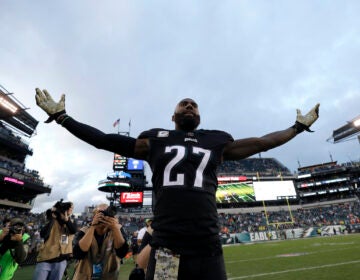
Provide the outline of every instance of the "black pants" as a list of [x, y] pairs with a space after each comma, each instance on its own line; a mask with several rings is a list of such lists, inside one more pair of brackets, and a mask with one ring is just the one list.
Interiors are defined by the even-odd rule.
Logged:
[[[189, 256], [185, 255], [181, 255], [179, 265], [178, 280], [227, 280], [223, 254], [213, 256], [199, 256], [193, 255]], [[145, 279], [148, 280], [153, 280], [154, 276], [155, 269], [156, 263], [155, 257], [156, 249], [152, 249], [148, 266]]]

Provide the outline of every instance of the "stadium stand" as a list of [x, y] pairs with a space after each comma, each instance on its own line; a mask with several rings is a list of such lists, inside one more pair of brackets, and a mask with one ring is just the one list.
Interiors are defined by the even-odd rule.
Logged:
[[218, 169], [218, 176], [226, 175], [227, 176], [231, 175], [235, 175], [258, 176], [256, 175], [265, 176], [278, 176], [280, 173], [283, 176], [290, 176], [292, 175], [288, 168], [281, 163], [277, 160], [273, 158], [248, 158], [243, 160], [231, 161], [226, 161], [221, 164]]
[[[242, 190], [247, 189], [254, 180], [267, 181], [292, 180], [296, 191], [296, 198], [289, 201], [282, 199], [266, 202], [266, 207], [251, 194], [247, 202], [234, 202], [230, 199], [218, 204], [219, 220], [224, 243], [233, 242], [241, 242], [241, 236], [245, 233], [266, 233], [271, 240], [276, 232], [279, 238], [285, 238], [295, 231], [292, 236], [298, 238], [305, 237], [309, 232], [313, 232], [317, 235], [324, 235], [329, 232], [350, 233], [360, 233], [360, 192], [358, 187], [360, 182], [360, 162], [352, 162], [339, 164], [335, 161], [299, 168], [297, 173], [293, 174], [281, 163], [277, 159], [260, 157], [234, 161], [224, 162], [218, 169], [218, 177], [229, 177], [228, 188], [237, 183], [236, 179], [240, 178], [245, 185]], [[27, 139], [35, 135], [38, 122], [27, 112], [25, 107], [10, 93], [0, 86], [0, 217], [21, 217], [27, 225], [27, 231], [31, 237], [31, 244], [30, 253], [23, 265], [35, 263], [38, 245], [41, 243], [39, 231], [45, 223], [45, 213], [30, 213], [36, 197], [41, 194], [51, 193], [51, 187], [45, 184], [38, 171], [26, 168], [25, 159], [33, 154], [33, 150], [29, 146]], [[119, 207], [119, 220], [129, 236], [143, 227], [145, 219], [152, 216], [151, 207]], [[80, 216], [73, 217], [79, 229], [89, 223], [93, 207], [89, 205]], [[134, 190], [139, 191], [145, 184], [144, 169], [134, 171], [140, 181]], [[114, 168], [114, 174], [119, 175], [115, 172], [129, 172], [125, 169]], [[114, 195], [107, 198], [116, 205]], [[105, 180], [114, 181], [113, 175]], [[100, 188], [99, 191], [109, 191]]]
[[360, 162], [350, 162], [339, 165], [336, 161], [327, 163], [309, 166], [298, 169], [298, 175], [295, 181], [298, 195], [301, 204], [305, 204], [324, 201], [335, 200], [350, 198], [354, 198], [359, 195], [358, 184], [359, 186], [360, 166]]
[[2, 87], [0, 87], [0, 186], [1, 190], [0, 195], [0, 207], [11, 208], [28, 211], [31, 210], [35, 199], [38, 195], [51, 192], [50, 186], [46, 185], [37, 170], [31, 170], [25, 167], [25, 162], [26, 158], [33, 155], [33, 151], [29, 146], [29, 142], [24, 139], [29, 138], [35, 134], [36, 129], [38, 122], [27, 112], [25, 107], [14, 96], [14, 94], [10, 93]]
[[[266, 209], [261, 202], [256, 201], [239, 203], [227, 202], [218, 205], [219, 220], [221, 228], [221, 236], [224, 236], [224, 244], [237, 242], [241, 242], [239, 236], [259, 233], [263, 233], [270, 236], [267, 240], [274, 239], [295, 238], [334, 234], [333, 232], [340, 234], [360, 232], [360, 203], [358, 187], [360, 178], [359, 163], [345, 163], [339, 165], [335, 162], [299, 168], [297, 174], [292, 174], [280, 163], [275, 159], [252, 158], [247, 160], [228, 162], [224, 163], [219, 169], [218, 178], [226, 178], [232, 183], [242, 180], [239, 184], [246, 182], [251, 186], [251, 180], [263, 180], [278, 181], [284, 179], [293, 180], [297, 198], [292, 200], [288, 203], [284, 200], [266, 201]], [[120, 214], [120, 220], [129, 234], [140, 229], [145, 218], [144, 213], [133, 213], [125, 215]], [[312, 197], [304, 199], [303, 194], [308, 192], [304, 186], [310, 180], [308, 176], [309, 170], [313, 174], [311, 179], [316, 182], [313, 187], [316, 192], [321, 192], [324, 185], [328, 192], [323, 194], [317, 194]], [[340, 178], [347, 178], [344, 180], [332, 181]]]
[[[348, 191], [349, 197], [343, 198], [339, 198], [329, 197], [329, 200], [323, 199], [320, 200], [314, 199], [312, 203], [306, 203], [298, 201], [289, 205], [290, 211], [283, 201], [276, 201], [267, 207], [266, 212], [263, 207], [256, 204], [239, 207], [225, 208], [219, 208], [219, 219], [221, 230], [221, 237], [224, 244], [242, 242], [247, 242], [242, 239], [245, 236], [268, 236], [268, 240], [276, 239], [299, 238], [334, 234], [333, 231], [339, 234], [360, 233], [360, 199], [355, 195], [349, 195], [354, 192]], [[31, 236], [31, 252], [23, 265], [30, 265], [35, 263], [36, 255], [36, 249], [39, 243], [39, 230], [45, 222], [45, 213], [37, 214], [30, 214], [11, 207], [3, 208], [0, 207], [0, 215], [7, 216], [20, 216], [26, 221], [28, 232]], [[152, 212], [132, 212], [124, 213], [119, 210], [119, 221], [123, 226], [128, 236], [142, 227], [145, 219], [151, 217]], [[342, 174], [339, 170], [345, 168], [352, 177], [350, 183], [355, 187], [358, 183], [357, 179], [359, 175], [356, 163], [347, 163], [342, 165], [335, 165], [331, 168], [325, 168], [317, 169], [316, 172], [324, 170], [333, 177], [333, 173]], [[88, 223], [93, 207], [90, 206], [85, 209], [84, 213], [74, 218], [79, 229]], [[303, 178], [298, 179], [296, 175], [291, 176], [297, 180], [296, 184], [301, 184]], [[261, 173], [267, 175], [263, 178], [269, 178], [269, 173]], [[246, 174], [247, 170], [243, 170], [240, 174]], [[301, 169], [298, 174], [307, 174], [307, 172], [303, 173]], [[248, 242], [257, 241], [247, 238]], [[276, 174], [274, 170], [269, 172]], [[234, 175], [239, 173], [231, 172]], [[277, 176], [273, 178], [279, 179]]]

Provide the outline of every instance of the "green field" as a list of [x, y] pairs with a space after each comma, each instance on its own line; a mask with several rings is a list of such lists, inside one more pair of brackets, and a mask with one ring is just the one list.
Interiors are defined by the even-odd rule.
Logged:
[[[310, 280], [314, 279], [319, 280], [338, 280], [359, 279], [360, 271], [360, 234], [355, 234], [351, 235], [347, 235], [280, 241], [272, 241], [261, 243], [229, 246], [224, 248], [225, 261], [229, 280], [241, 279], [292, 280], [296, 279], [303, 280]], [[21, 267], [15, 275], [15, 280], [27, 280], [32, 278], [33, 267]], [[121, 268], [122, 272], [119, 280], [127, 280], [128, 276], [134, 265], [130, 259]]]

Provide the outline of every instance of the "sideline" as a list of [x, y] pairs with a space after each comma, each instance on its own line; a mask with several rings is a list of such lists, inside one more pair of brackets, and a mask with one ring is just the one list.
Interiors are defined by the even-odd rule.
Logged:
[[229, 279], [227, 280], [243, 279], [260, 277], [272, 275], [281, 274], [285, 273], [301, 271], [325, 268], [330, 267], [346, 265], [360, 263], [360, 260], [355, 260], [357, 261], [352, 261], [339, 263], [323, 265], [319, 266], [307, 267], [295, 269], [286, 270], [282, 271], [273, 272], [257, 274], [250, 275], [244, 276], [227, 278]]

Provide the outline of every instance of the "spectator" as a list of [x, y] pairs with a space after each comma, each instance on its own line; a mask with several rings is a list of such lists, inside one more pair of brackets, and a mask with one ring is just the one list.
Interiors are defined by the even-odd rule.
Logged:
[[17, 269], [19, 264], [25, 260], [27, 256], [29, 246], [28, 243], [30, 236], [29, 234], [25, 233], [25, 225], [22, 219], [18, 218], [14, 218], [10, 220], [6, 219], [4, 221], [4, 228], [0, 232], [0, 280], [8, 280], [12, 279], [14, 274]]
[[145, 226], [140, 229], [137, 236], [137, 242], [140, 247], [141, 244], [144, 236], [147, 231], [148, 227], [150, 226], [152, 222], [152, 218], [147, 218], [149, 219], [145, 219]]
[[132, 257], [134, 261], [134, 263], [136, 263], [136, 259], [138, 254], [139, 246], [137, 240], [138, 240], [137, 238], [138, 232], [136, 231], [132, 233], [131, 242], [130, 240], [131, 247]]

